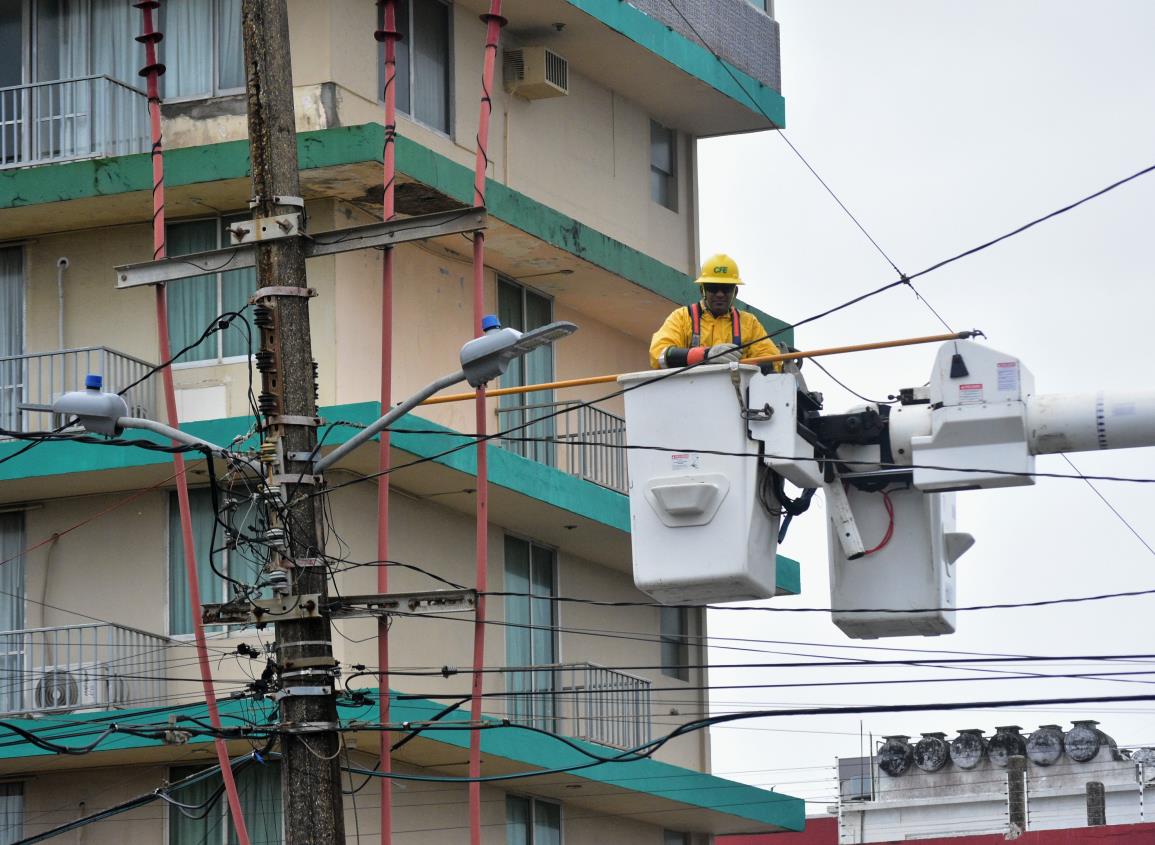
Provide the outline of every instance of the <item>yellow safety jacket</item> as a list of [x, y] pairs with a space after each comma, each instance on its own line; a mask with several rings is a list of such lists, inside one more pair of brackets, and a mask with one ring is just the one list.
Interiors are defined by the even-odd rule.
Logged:
[[[767, 333], [759, 321], [753, 314], [732, 309], [730, 314], [715, 318], [708, 309], [698, 304], [699, 314], [699, 336], [695, 337], [692, 312], [693, 306], [678, 308], [669, 315], [659, 330], [653, 335], [649, 351], [650, 365], [654, 369], [666, 367], [665, 351], [672, 348], [710, 347], [717, 344], [732, 343], [739, 345], [754, 341], [742, 349], [742, 358], [751, 358], [780, 354], [780, 350], [774, 342], [767, 337]], [[774, 366], [775, 371], [781, 371], [781, 364], [777, 362]]]

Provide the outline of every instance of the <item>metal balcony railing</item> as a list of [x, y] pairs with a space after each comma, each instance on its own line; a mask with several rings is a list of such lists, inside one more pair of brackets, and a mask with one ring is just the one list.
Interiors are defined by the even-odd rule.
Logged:
[[[68, 391], [84, 389], [85, 377], [89, 373], [103, 375], [105, 391], [119, 392], [154, 368], [150, 363], [105, 347], [87, 347], [74, 349], [0, 357], [0, 429], [15, 431], [50, 431], [61, 424], [47, 410], [22, 410], [20, 406], [38, 406], [46, 408], [61, 394]], [[156, 380], [148, 379], [123, 394], [131, 416], [157, 418]]]
[[574, 663], [504, 668], [507, 707], [505, 716], [514, 722], [530, 725], [564, 735], [620, 749], [632, 748], [650, 741], [652, 733], [652, 706], [649, 680], [589, 663]]
[[628, 492], [625, 446], [625, 429], [624, 418], [578, 401], [511, 405], [497, 408], [498, 427], [502, 430], [525, 426], [501, 441], [503, 447], [520, 455], [557, 468], [596, 484], [623, 493]]
[[0, 88], [0, 169], [85, 158], [121, 155], [144, 152], [148, 149], [147, 94], [140, 90], [103, 74], [72, 79], [32, 83]]
[[163, 637], [114, 624], [99, 623], [0, 632], [0, 715], [62, 713], [80, 710], [100, 710], [161, 703], [166, 695], [165, 670], [169, 640]]

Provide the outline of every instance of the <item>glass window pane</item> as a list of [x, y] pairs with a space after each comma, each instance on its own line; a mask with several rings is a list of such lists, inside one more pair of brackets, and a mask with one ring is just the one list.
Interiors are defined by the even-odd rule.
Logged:
[[[221, 273], [222, 309], [220, 313], [231, 312], [242, 312], [247, 307], [249, 296], [257, 289], [255, 267]], [[241, 356], [255, 352], [259, 344], [259, 332], [252, 324], [251, 314], [245, 314], [249, 321], [247, 326], [243, 320], [234, 319], [229, 328], [222, 333], [222, 356], [227, 357]]]
[[[167, 285], [167, 297], [171, 352], [175, 353], [199, 338], [211, 321], [218, 313], [216, 273], [178, 280]], [[218, 244], [216, 220], [171, 224], [165, 233], [168, 256], [177, 256], [216, 248]], [[179, 362], [215, 360], [218, 356], [216, 335], [179, 358]]]
[[561, 845], [561, 810], [560, 805], [538, 801], [534, 801], [534, 832], [533, 845]]
[[506, 796], [506, 815], [507, 819], [506, 830], [507, 845], [530, 845], [530, 803], [528, 799], [515, 796]]
[[8, 845], [23, 838], [24, 808], [24, 792], [22, 783], [0, 784], [0, 845]]
[[213, 80], [213, 0], [174, 0], [161, 4], [161, 28], [166, 38], [161, 42], [162, 60], [166, 66], [166, 73], [161, 78], [164, 97], [183, 97], [208, 96], [212, 94]]
[[[169, 540], [169, 634], [190, 634], [193, 629], [183, 546], [183, 537], [179, 505], [176, 492], [170, 493], [168, 526]], [[210, 491], [206, 488], [189, 491], [193, 530], [194, 549], [197, 557], [197, 569], [202, 602], [219, 602], [225, 599], [225, 582], [214, 573], [209, 558], [215, 516], [213, 511]], [[213, 558], [217, 568], [224, 571], [223, 553], [218, 552]], [[219, 531], [216, 539], [221, 540]]]
[[413, 0], [413, 31], [414, 35], [412, 52], [413, 96], [414, 102], [413, 117], [448, 134], [449, 128], [449, 8], [438, 0]]
[[655, 121], [651, 121], [651, 167], [667, 174], [673, 173], [673, 152], [672, 131]]
[[689, 833], [666, 830], [663, 833], [663, 845], [689, 845]]
[[[243, 813], [252, 845], [279, 845], [282, 841], [282, 810], [280, 768], [276, 763], [262, 764], [253, 763], [245, 767], [237, 777], [237, 785]], [[227, 845], [238, 845], [238, 838], [230, 818], [228, 825]]]
[[218, 12], [219, 18], [217, 37], [217, 60], [218, 90], [227, 90], [245, 87], [243, 52], [241, 33], [241, 0], [218, 0], [219, 4]]
[[[199, 845], [199, 843], [220, 842], [221, 813], [210, 812], [202, 818], [190, 818], [176, 808], [169, 806], [169, 845]], [[219, 779], [210, 777], [179, 789], [173, 793], [173, 798], [185, 804], [198, 805], [209, 800], [219, 783]], [[170, 781], [175, 782], [191, 776], [200, 771], [200, 767], [183, 766], [170, 768]]]

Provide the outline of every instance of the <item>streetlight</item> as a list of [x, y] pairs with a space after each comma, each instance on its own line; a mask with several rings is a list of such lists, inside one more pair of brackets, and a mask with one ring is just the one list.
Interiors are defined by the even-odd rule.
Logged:
[[483, 335], [467, 342], [460, 350], [461, 369], [438, 379], [392, 408], [383, 416], [320, 460], [315, 464], [314, 473], [319, 474], [439, 391], [464, 381], [476, 388], [505, 373], [511, 361], [537, 348], [551, 343], [575, 332], [579, 326], [565, 321], [558, 321], [523, 333], [508, 327], [503, 328], [495, 315], [488, 315], [482, 319]]
[[[441, 390], [463, 381], [476, 388], [505, 373], [511, 361], [541, 346], [549, 344], [576, 331], [578, 326], [570, 322], [560, 321], [523, 333], [511, 328], [503, 328], [495, 315], [488, 315], [482, 320], [483, 334], [463, 345], [460, 352], [461, 369], [436, 380], [411, 397], [395, 406], [379, 419], [315, 464], [314, 473], [318, 475], [425, 400]], [[85, 390], [65, 393], [52, 404], [54, 414], [75, 418], [86, 431], [113, 436], [121, 434], [124, 429], [147, 430], [184, 444], [208, 450], [217, 455], [231, 459], [237, 458], [226, 449], [160, 422], [129, 416], [127, 403], [119, 394], [102, 392], [103, 379], [100, 375], [90, 374], [85, 379]]]

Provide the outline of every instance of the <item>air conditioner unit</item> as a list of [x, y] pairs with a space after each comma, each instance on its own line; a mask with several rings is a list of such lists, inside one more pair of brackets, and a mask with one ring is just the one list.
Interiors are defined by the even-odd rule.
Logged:
[[505, 89], [510, 93], [531, 100], [568, 95], [568, 62], [561, 56], [547, 48], [538, 46], [508, 49], [503, 54], [503, 73]]
[[29, 712], [69, 712], [86, 709], [103, 709], [129, 703], [130, 693], [128, 682], [123, 678], [109, 672], [107, 668], [98, 663], [81, 663], [77, 664], [36, 667], [29, 672], [25, 696], [25, 709]]

